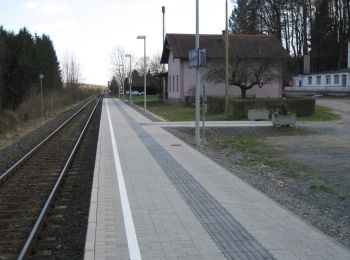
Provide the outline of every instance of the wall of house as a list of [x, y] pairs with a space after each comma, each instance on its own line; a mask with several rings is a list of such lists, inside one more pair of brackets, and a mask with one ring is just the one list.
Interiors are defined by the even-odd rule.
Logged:
[[181, 94], [181, 82], [183, 81], [181, 78], [182, 75], [181, 70], [181, 66], [180, 59], [175, 59], [172, 52], [170, 52], [168, 66], [168, 99], [172, 101], [183, 100], [183, 96]]
[[[247, 96], [250, 97], [265, 98], [272, 97], [270, 98], [277, 97], [282, 97], [282, 80], [276, 79], [275, 81], [261, 88], [255, 87], [247, 91]], [[189, 96], [194, 95], [190, 93], [195, 93], [196, 71], [195, 69], [188, 69], [188, 60], [182, 60], [180, 64], [183, 64], [184, 70], [184, 95]], [[214, 96], [225, 96], [225, 85], [222, 83], [217, 84], [209, 82], [204, 82], [204, 80], [201, 80], [201, 84], [206, 83], [207, 87], [206, 89], [207, 95]], [[241, 97], [241, 89], [235, 86], [229, 86], [229, 95], [233, 97]], [[208, 68], [200, 68], [200, 79], [203, 79], [206, 73]], [[281, 70], [275, 72], [281, 74]], [[208, 66], [210, 66], [209, 63], [208, 61]]]
[[[168, 71], [168, 96], [170, 101], [184, 101], [185, 96], [192, 96], [195, 94], [196, 74], [196, 69], [188, 67], [188, 60], [174, 59], [171, 51], [169, 56]], [[282, 80], [277, 79], [261, 88], [255, 87], [247, 91], [247, 97], [266, 98], [273, 98], [282, 96]], [[207, 95], [212, 96], [225, 96], [225, 87], [223, 83], [218, 84], [207, 82]], [[241, 97], [241, 91], [238, 87], [234, 86], [229, 86], [229, 95], [232, 97]], [[202, 79], [207, 71], [207, 68], [200, 68], [200, 79]], [[276, 67], [276, 73], [281, 74], [281, 70]], [[201, 80], [201, 84], [204, 84], [203, 80]]]
[[[282, 95], [282, 84], [281, 80], [276, 80], [266, 85], [261, 88], [257, 87], [253, 87], [253, 88], [247, 91], [247, 97], [256, 98], [272, 98], [281, 97]], [[207, 89], [207, 95], [210, 96], [224, 96], [225, 94], [225, 84], [221, 83], [217, 84], [208, 84]], [[236, 86], [229, 86], [229, 95], [234, 98], [240, 98], [241, 96], [241, 89]]]

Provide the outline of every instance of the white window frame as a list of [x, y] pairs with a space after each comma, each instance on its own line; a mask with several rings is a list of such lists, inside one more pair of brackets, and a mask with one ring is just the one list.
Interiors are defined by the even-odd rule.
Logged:
[[322, 80], [321, 76], [317, 76], [316, 79], [316, 83], [317, 85], [321, 85], [321, 78]]
[[337, 74], [338, 75], [334, 75], [334, 84], [337, 85], [339, 84], [339, 75]]
[[312, 76], [308, 76], [308, 85], [312, 85]]

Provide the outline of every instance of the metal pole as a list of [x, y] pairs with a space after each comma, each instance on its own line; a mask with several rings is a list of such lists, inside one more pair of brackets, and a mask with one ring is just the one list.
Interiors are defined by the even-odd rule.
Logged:
[[[119, 101], [120, 99], [120, 93], [121, 87], [119, 83], [118, 85], [119, 89], [118, 94]], [[121, 74], [120, 71], [120, 67], [119, 70], [119, 74]]]
[[131, 55], [129, 55], [129, 62], [130, 62], [129, 66], [130, 64], [129, 69], [129, 101], [131, 105], [132, 101], [131, 88]]
[[225, 17], [225, 119], [229, 118], [228, 117], [228, 110], [229, 104], [228, 106], [229, 101], [228, 84], [228, 1], [226, 0]]
[[[197, 65], [196, 70], [196, 86], [195, 105], [195, 143], [197, 147], [200, 145], [200, 131], [199, 127], [200, 115], [200, 89], [199, 72], [199, 68]], [[196, 0], [196, 30], [195, 47], [198, 51], [199, 47], [199, 0]]]
[[[163, 31], [162, 44], [163, 46], [161, 47], [164, 47], [165, 35], [165, 6], [162, 6], [163, 20]], [[163, 88], [163, 100], [165, 100], [166, 93], [165, 84], [164, 71], [165, 73], [165, 64], [163, 64], [162, 67], [163, 78], [162, 82]]]
[[44, 110], [44, 106], [43, 102], [44, 104], [43, 97], [43, 82], [42, 84], [43, 80], [43, 77], [40, 77], [41, 87], [41, 117], [43, 120]]
[[144, 42], [144, 109], [146, 112], [146, 106], [147, 100], [146, 102], [147, 97], [145, 96], [147, 96], [146, 89], [146, 75], [147, 71], [146, 62], [146, 37], [145, 35]]
[[123, 65], [121, 72], [121, 76], [122, 82], [121, 86], [122, 90], [120, 94], [122, 97], [123, 99], [124, 94], [123, 96], [124, 88], [124, 67]]

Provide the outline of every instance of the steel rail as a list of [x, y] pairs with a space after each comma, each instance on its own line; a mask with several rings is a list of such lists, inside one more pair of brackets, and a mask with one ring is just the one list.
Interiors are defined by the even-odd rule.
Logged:
[[95, 106], [86, 123], [67, 161], [56, 182], [43, 208], [41, 211], [39, 216], [35, 223], [33, 228], [24, 245], [17, 259], [21, 260], [26, 258], [28, 255], [32, 245], [41, 227], [50, 207], [54, 201], [55, 196], [68, 170], [70, 165], [74, 158], [84, 135], [94, 113], [101, 99], [99, 99]]
[[0, 176], [0, 184], [16, 170], [22, 163], [36, 151], [44, 144], [49, 140], [56, 134], [67, 124], [79, 113], [89, 104], [94, 100], [97, 98], [95, 97], [92, 99], [75, 113], [68, 119], [63, 123], [53, 132], [43, 140], [36, 146], [20, 159], [7, 170]]

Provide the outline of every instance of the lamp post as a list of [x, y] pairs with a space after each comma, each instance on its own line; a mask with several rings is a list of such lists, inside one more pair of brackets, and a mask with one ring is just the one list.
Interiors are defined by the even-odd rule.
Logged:
[[131, 99], [132, 94], [131, 96], [131, 54], [126, 54], [125, 56], [127, 59], [128, 57], [130, 62], [129, 67], [129, 77], [128, 75], [129, 81], [128, 81], [129, 83], [129, 101], [130, 105], [132, 100]]
[[43, 84], [44, 74], [40, 74], [39, 76], [40, 80], [41, 96], [41, 118], [43, 119], [44, 110], [43, 93]]
[[[197, 66], [196, 69], [196, 86], [195, 105], [195, 143], [198, 148], [200, 144], [200, 131], [199, 127], [200, 115], [200, 89], [199, 70], [199, 66]], [[199, 51], [199, 0], [196, 0], [196, 30], [195, 45], [195, 49]]]
[[[124, 92], [124, 66], [123, 64], [119, 64], [119, 72], [121, 75], [122, 82], [122, 86], [121, 86]], [[120, 98], [121, 92], [120, 87], [119, 85], [119, 100]], [[122, 67], [122, 74], [120, 71], [120, 67]]]
[[139, 36], [141, 35], [137, 36], [137, 39], [141, 39], [144, 40], [144, 109], [146, 112], [146, 75], [147, 71], [146, 62], [146, 36], [144, 35]]

